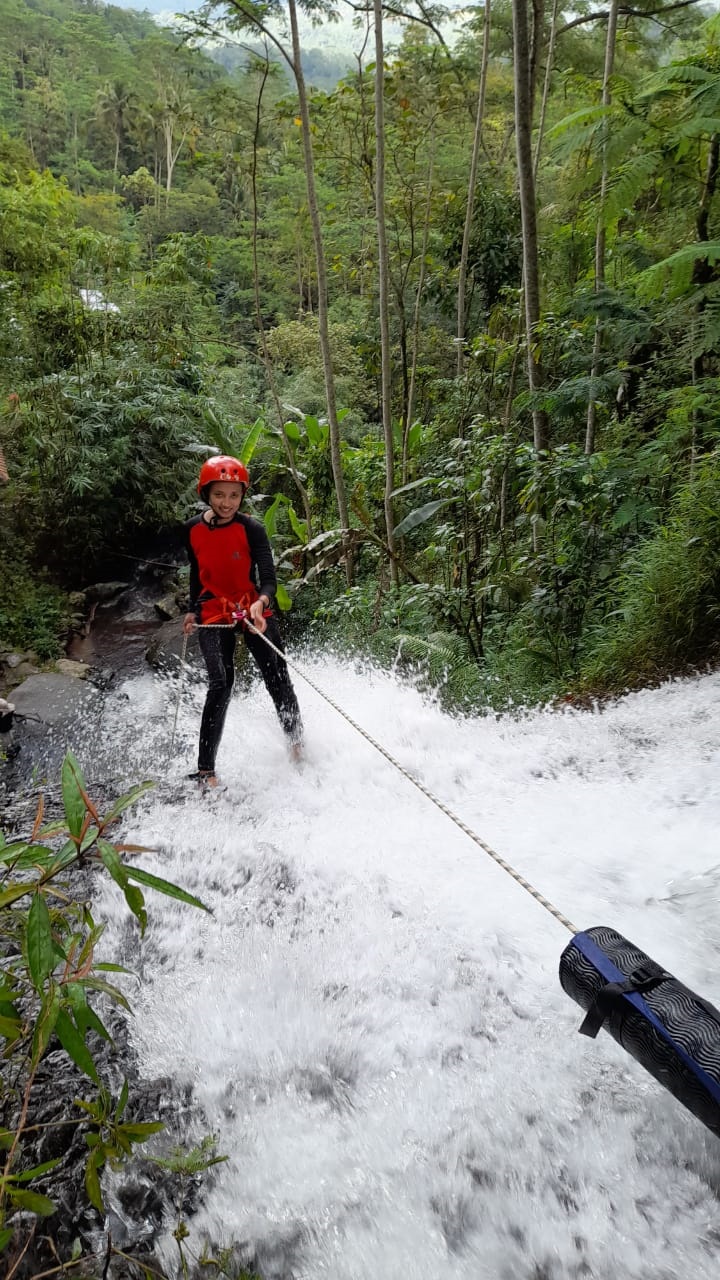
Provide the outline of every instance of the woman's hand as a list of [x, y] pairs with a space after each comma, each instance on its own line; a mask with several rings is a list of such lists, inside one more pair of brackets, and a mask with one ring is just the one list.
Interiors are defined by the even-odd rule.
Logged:
[[198, 622], [194, 613], [186, 613], [183, 623], [183, 634], [186, 636], [190, 635]]
[[265, 632], [267, 624], [263, 614], [268, 605], [266, 597], [261, 596], [250, 606], [249, 613], [250, 621], [257, 630], [261, 633]]

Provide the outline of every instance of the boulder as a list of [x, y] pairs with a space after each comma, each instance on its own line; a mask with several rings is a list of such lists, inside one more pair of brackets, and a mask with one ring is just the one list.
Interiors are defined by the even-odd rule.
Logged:
[[3, 655], [3, 661], [4, 665], [13, 670], [20, 666], [23, 662], [27, 660], [27, 654], [12, 652]]
[[86, 589], [86, 595], [88, 599], [100, 602], [105, 602], [111, 600], [129, 587], [131, 583], [123, 581], [110, 581], [101, 583], [93, 584]]
[[38, 673], [40, 669], [32, 662], [23, 658], [21, 662], [11, 668], [8, 675], [8, 683], [12, 685], [20, 683], [27, 678]]
[[16, 716], [25, 717], [49, 727], [56, 727], [72, 724], [80, 717], [98, 704], [100, 696], [96, 690], [85, 682], [68, 675], [52, 672], [32, 675], [13, 691], [13, 701]]
[[78, 679], [86, 679], [90, 670], [89, 664], [71, 659], [67, 658], [61, 658], [56, 661], [55, 666], [56, 671], [63, 675], [69, 676]]
[[162, 599], [155, 601], [154, 607], [158, 615], [164, 620], [171, 620], [178, 617], [180, 611], [175, 597], [171, 594], [167, 594]]

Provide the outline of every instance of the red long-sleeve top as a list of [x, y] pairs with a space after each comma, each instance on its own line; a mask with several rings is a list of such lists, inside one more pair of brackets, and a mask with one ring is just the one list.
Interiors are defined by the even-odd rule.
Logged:
[[213, 615], [217, 607], [211, 601], [227, 601], [249, 607], [262, 593], [273, 606], [277, 583], [270, 544], [262, 522], [239, 512], [228, 524], [218, 524], [214, 519], [209, 522], [200, 514], [185, 524], [186, 546], [190, 564], [190, 609], [202, 624]]

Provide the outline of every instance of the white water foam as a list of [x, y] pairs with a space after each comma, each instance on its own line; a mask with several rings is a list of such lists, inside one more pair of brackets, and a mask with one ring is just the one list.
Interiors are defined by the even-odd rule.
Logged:
[[[227, 1160], [192, 1227], [191, 1242], [242, 1242], [265, 1277], [289, 1280], [664, 1280], [718, 1276], [720, 1148], [713, 1137], [603, 1032], [595, 1042], [576, 1035], [582, 1013], [560, 991], [556, 963], [570, 935], [298, 679], [307, 733], [306, 763], [290, 763], [267, 694], [257, 685], [233, 699], [218, 763], [229, 791], [208, 801], [190, 791], [181, 809], [159, 792], [128, 823], [129, 838], [159, 848], [142, 864], [198, 893], [213, 910], [212, 917], [149, 893], [150, 927], [137, 955], [112, 886], [103, 890], [110, 950], [140, 971], [133, 1036], [143, 1072], [190, 1084]], [[601, 712], [549, 711], [518, 717], [453, 718], [387, 674], [359, 670], [333, 657], [315, 657], [304, 664], [314, 679], [406, 767], [578, 924], [613, 926], [718, 1005], [720, 674], [632, 695]], [[167, 689], [147, 677], [128, 687], [142, 731], [124, 750], [124, 769], [140, 777], [158, 759], [172, 713]], [[188, 756], [171, 767], [176, 778], [192, 767], [201, 696], [199, 689], [181, 712], [180, 733]]]

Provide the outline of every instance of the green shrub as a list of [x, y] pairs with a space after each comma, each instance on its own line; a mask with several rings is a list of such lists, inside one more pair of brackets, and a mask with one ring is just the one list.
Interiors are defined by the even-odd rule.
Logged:
[[720, 634], [720, 452], [715, 451], [700, 462], [693, 476], [675, 495], [667, 522], [627, 556], [618, 583], [616, 607], [595, 638], [582, 674], [591, 682], [613, 686], [660, 678], [689, 662], [697, 662], [711, 656]]
[[70, 611], [66, 595], [58, 588], [36, 576], [26, 564], [3, 555], [3, 589], [0, 601], [0, 648], [31, 650], [42, 660], [58, 656], [63, 651], [63, 639], [68, 627]]

